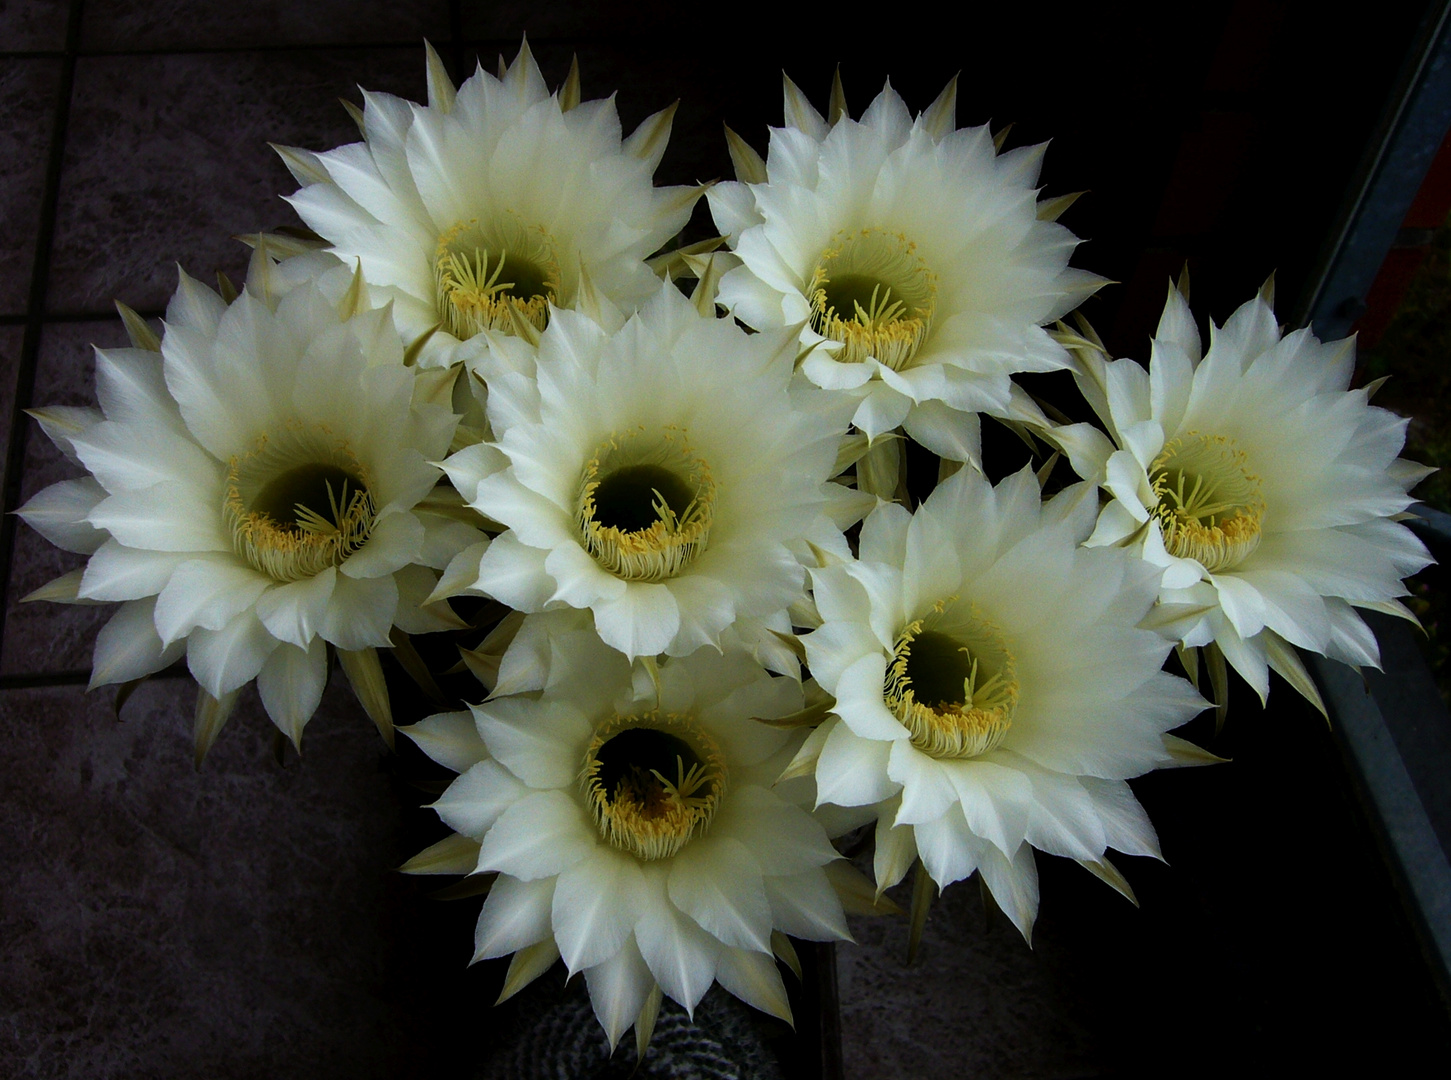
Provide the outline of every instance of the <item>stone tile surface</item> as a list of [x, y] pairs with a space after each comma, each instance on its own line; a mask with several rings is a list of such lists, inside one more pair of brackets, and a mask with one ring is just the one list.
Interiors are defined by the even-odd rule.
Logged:
[[110, 313], [112, 298], [120, 298], [139, 310], [159, 311], [175, 287], [177, 262], [207, 280], [220, 268], [240, 284], [248, 253], [232, 236], [299, 222], [282, 198], [298, 186], [267, 145], [268, 141], [324, 149], [359, 139], [357, 129], [337, 100], [342, 95], [358, 101], [357, 85], [418, 98], [424, 94], [423, 49], [397, 49], [255, 52], [83, 58], [79, 63], [59, 199], [49, 298], [51, 311]]
[[[925, 929], [919, 960], [909, 968], [905, 962], [909, 929], [904, 918], [852, 918], [851, 928], [857, 943], [837, 946], [837, 958], [844, 1068], [847, 1080], [919, 1080], [930, 1077], [1019, 1078], [1092, 1076], [1099, 1071], [1098, 1047], [1089, 1020], [1071, 985], [1070, 946], [1051, 924], [1038, 928], [1032, 949], [1001, 914], [986, 919], [975, 882], [949, 887], [934, 906]], [[910, 904], [910, 882], [891, 892], [905, 910]], [[868, 858], [862, 870], [872, 872]]]
[[[1383, 1069], [1388, 1047], [1403, 1061], [1449, 1060], [1451, 1026], [1323, 718], [1277, 683], [1265, 713], [1237, 686], [1225, 734], [1212, 743], [1212, 720], [1198, 721], [1192, 736], [1232, 761], [1209, 768], [1158, 772], [1133, 783], [1158, 831], [1168, 865], [1144, 858], [1113, 857], [1139, 898], [1137, 908], [1068, 860], [1038, 856], [1040, 907], [1031, 949], [997, 911], [986, 917], [973, 881], [951, 884], [932, 908], [918, 964], [905, 968], [906, 920], [853, 920], [857, 944], [837, 948], [846, 1080], [920, 1080], [964, 1076], [1010, 1080], [1135, 1076], [1325, 1075]], [[910, 889], [899, 885], [894, 898], [907, 907]]]
[[551, 38], [591, 39], [627, 37], [653, 27], [659, 30], [662, 18], [680, 7], [657, 0], [648, 0], [630, 5], [564, 4], [542, 5], [522, 0], [461, 0], [461, 28], [466, 39], [516, 41], [526, 33], [532, 40]]
[[61, 65], [60, 59], [11, 59], [0, 65], [0, 315], [23, 314], [28, 301], [51, 134], [53, 129]]
[[399, 801], [382, 763], [385, 749], [348, 694], [334, 685], [307, 733], [306, 754], [283, 769], [271, 759], [271, 730], [252, 697], [238, 709], [201, 771], [193, 769], [190, 731], [193, 690], [184, 679], [149, 682], [132, 697], [118, 725], [105, 698], [70, 688], [0, 691], [9, 742], [0, 774], [0, 832], [12, 838], [0, 908], [0, 1074], [10, 1077], [210, 1077], [396, 1077], [413, 1075], [404, 1046], [424, 1004], [398, 962], [404, 931], [398, 901], [402, 879], [387, 870], [401, 860]]
[[[4, 638], [0, 645], [0, 674], [37, 674], [89, 670], [96, 632], [115, 609], [114, 605], [73, 605], [44, 602], [20, 603], [21, 598], [50, 580], [85, 564], [84, 556], [58, 549], [22, 522], [16, 521], [16, 543], [6, 597]], [[112, 347], [128, 345], [120, 319], [49, 325], [43, 329], [32, 400], [35, 405], [95, 406], [93, 346]], [[85, 475], [82, 467], [67, 460], [28, 417], [21, 494], [22, 504], [40, 490], [59, 481]]]
[[59, 51], [64, 48], [70, 7], [68, 0], [0, 0], [0, 50], [21, 52], [30, 51]]
[[420, 0], [410, 3], [370, 4], [347, 0], [310, 0], [306, 3], [272, 0], [236, 5], [221, 5], [202, 0], [109, 0], [105, 3], [87, 5], [82, 23], [81, 48], [85, 50], [139, 50], [293, 46], [422, 41], [426, 36], [438, 44], [449, 34], [448, 0]]

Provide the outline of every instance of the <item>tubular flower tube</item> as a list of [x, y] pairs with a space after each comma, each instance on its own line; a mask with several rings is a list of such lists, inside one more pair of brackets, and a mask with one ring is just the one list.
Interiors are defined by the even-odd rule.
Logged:
[[1320, 343], [1308, 329], [1282, 335], [1265, 294], [1241, 306], [1222, 327], [1211, 325], [1210, 347], [1201, 355], [1201, 339], [1183, 294], [1172, 287], [1152, 345], [1148, 371], [1132, 359], [1109, 360], [1084, 352], [1077, 380], [1108, 433], [1086, 423], [1059, 427], [1054, 434], [1080, 475], [1100, 485], [1109, 497], [1088, 544], [1124, 548], [1143, 558], [1160, 573], [1165, 632], [1186, 647], [1213, 644], [1264, 700], [1273, 668], [1314, 701], [1315, 692], [1292, 645], [1357, 665], [1379, 666], [1377, 645], [1356, 607], [1412, 617], [1396, 598], [1407, 594], [1402, 579], [1430, 563], [1426, 549], [1405, 526], [1390, 520], [1413, 502], [1408, 490], [1431, 470], [1398, 457], [1407, 421], [1369, 404], [1368, 389], [1349, 390], [1354, 364], [1353, 340]]

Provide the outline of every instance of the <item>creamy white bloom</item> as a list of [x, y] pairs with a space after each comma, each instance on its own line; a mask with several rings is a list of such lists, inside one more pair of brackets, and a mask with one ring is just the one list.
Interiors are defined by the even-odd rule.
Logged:
[[996, 487], [966, 467], [938, 487], [913, 515], [890, 503], [877, 508], [862, 526], [859, 560], [812, 571], [814, 595], [824, 623], [803, 639], [811, 672], [835, 699], [834, 716], [813, 732], [801, 755], [814, 757], [818, 801], [848, 807], [874, 807], [877, 815], [875, 866], [879, 889], [896, 884], [917, 857], [940, 888], [978, 871], [1002, 908], [1027, 936], [1038, 906], [1033, 848], [1072, 858], [1109, 877], [1105, 850], [1158, 856], [1156, 834], [1125, 780], [1176, 760], [1188, 748], [1165, 732], [1189, 720], [1204, 704], [1188, 683], [1160, 670], [1170, 645], [1157, 634], [1137, 628], [1155, 598], [1154, 572], [1122, 552], [1080, 548], [1097, 508], [1092, 485], [1079, 484], [1042, 505], [1034, 474], [1025, 469]]
[[729, 320], [703, 318], [668, 284], [615, 334], [579, 314], [554, 310], [536, 352], [518, 344], [513, 371], [498, 365], [489, 376], [488, 417], [498, 442], [467, 447], [444, 462], [444, 469], [467, 503], [507, 528], [478, 559], [474, 589], [526, 613], [561, 607], [590, 609], [601, 638], [628, 656], [681, 655], [718, 642], [722, 631], [739, 621], [784, 619], [785, 608], [804, 593], [805, 573], [790, 545], [843, 546], [841, 531], [827, 515], [859, 503], [855, 494], [829, 482], [846, 416], [835, 400], [792, 376], [796, 339], [786, 331], [749, 335]]
[[667, 144], [673, 108], [651, 117], [624, 141], [613, 98], [575, 103], [563, 91], [551, 95], [526, 44], [501, 80], [479, 69], [455, 91], [437, 58], [429, 49], [429, 104], [425, 107], [385, 94], [364, 92], [363, 141], [318, 154], [282, 147], [283, 158], [304, 187], [289, 199], [307, 225], [329, 241], [333, 254], [360, 268], [378, 303], [391, 299], [399, 331], [409, 344], [427, 337], [418, 359], [427, 366], [473, 359], [483, 348], [482, 329], [510, 333], [516, 318], [542, 329], [550, 305], [571, 308], [586, 294], [627, 312], [651, 295], [659, 281], [643, 261], [683, 226], [699, 193], [694, 187], [654, 188], [650, 179]]
[[1370, 404], [1367, 389], [1348, 390], [1354, 366], [1354, 339], [1322, 343], [1307, 329], [1283, 336], [1263, 295], [1240, 307], [1222, 327], [1211, 326], [1210, 349], [1201, 357], [1201, 340], [1184, 297], [1173, 287], [1153, 343], [1148, 371], [1130, 358], [1109, 362], [1084, 353], [1078, 382], [1109, 434], [1083, 423], [1057, 430], [1078, 475], [1099, 483], [1110, 496], [1088, 544], [1121, 546], [1143, 557], [1162, 574], [1162, 600], [1185, 605], [1170, 631], [1186, 645], [1214, 644], [1264, 700], [1270, 667], [1309, 689], [1292, 645], [1356, 664], [1379, 665], [1377, 644], [1355, 607], [1407, 614], [1395, 598], [1406, 594], [1402, 579], [1430, 562], [1426, 549], [1407, 528], [1389, 519], [1412, 503], [1408, 490], [1431, 470], [1398, 458], [1407, 421]]
[[771, 130], [769, 153], [757, 182], [719, 183], [707, 195], [716, 222], [742, 263], [721, 280], [719, 302], [756, 329], [799, 327], [803, 344], [815, 347], [801, 368], [817, 385], [854, 396], [858, 403], [853, 422], [872, 437], [903, 424], [909, 436], [944, 457], [963, 461], [978, 457], [977, 411], [1014, 416], [1029, 403], [1011, 390], [1009, 374], [1066, 368], [1068, 357], [1042, 327], [1074, 308], [1103, 281], [1066, 265], [1078, 241], [1065, 227], [1040, 217], [1036, 186], [1043, 145], [997, 154], [989, 128], [955, 129], [955, 82], [915, 121], [889, 84], [857, 122], [844, 115], [829, 126], [787, 79], [785, 127]]
[[38, 419], [58, 445], [91, 475], [47, 487], [19, 511], [25, 520], [59, 546], [91, 556], [71, 591], [77, 601], [119, 601], [123, 605], [98, 637], [91, 685], [121, 683], [154, 672], [185, 654], [196, 681], [225, 710], [239, 688], [255, 678], [268, 715], [296, 742], [317, 705], [327, 677], [327, 642], [348, 653], [388, 645], [392, 626], [416, 633], [455, 625], [446, 613], [422, 607], [441, 569], [463, 547], [482, 538], [477, 530], [418, 509], [441, 475], [429, 462], [446, 452], [456, 420], [447, 407], [414, 403], [415, 375], [402, 364], [402, 348], [385, 309], [347, 318], [306, 282], [280, 297], [246, 291], [230, 304], [184, 274], [167, 312], [160, 353], [138, 348], [96, 351], [98, 410], [38, 410]]
[[[562, 956], [571, 973], [583, 972], [595, 1011], [612, 1045], [664, 993], [691, 1011], [713, 981], [754, 1006], [788, 1019], [791, 1013], [772, 950], [791, 956], [780, 934], [813, 940], [847, 939], [844, 914], [827, 867], [845, 868], [823, 830], [805, 810], [771, 791], [772, 783], [801, 741], [801, 736], [751, 719], [783, 717], [802, 707], [799, 683], [770, 676], [744, 652], [706, 650], [659, 665], [658, 699], [650, 679], [632, 681], [630, 662], [601, 643], [582, 616], [573, 631], [557, 634], [548, 687], [541, 694], [496, 698], [465, 713], [437, 715], [406, 731], [434, 759], [462, 773], [433, 807], [447, 825], [474, 842], [478, 857], [465, 870], [498, 873], [477, 923], [475, 960], [515, 954], [504, 993], [511, 994]], [[446, 869], [426, 853], [405, 869]], [[456, 838], [430, 850], [460, 854]]]

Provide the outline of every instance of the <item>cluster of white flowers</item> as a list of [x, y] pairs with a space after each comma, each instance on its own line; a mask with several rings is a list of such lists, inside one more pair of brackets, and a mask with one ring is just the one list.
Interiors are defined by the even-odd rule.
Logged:
[[[278, 148], [302, 187], [290, 200], [315, 237], [258, 236], [245, 290], [217, 293], [183, 275], [159, 340], [126, 310], [136, 348], [97, 352], [97, 409], [48, 408], [33, 415], [86, 476], [46, 488], [20, 514], [55, 544], [90, 556], [84, 568], [39, 590], [43, 599], [122, 604], [97, 640], [93, 686], [140, 679], [184, 657], [200, 688], [195, 739], [201, 756], [253, 679], [269, 717], [298, 745], [336, 656], [369, 714], [391, 740], [391, 710], [378, 653], [428, 631], [458, 634], [482, 700], [400, 730], [457, 777], [433, 807], [454, 834], [411, 860], [408, 871], [492, 876], [477, 928], [476, 959], [511, 956], [506, 997], [561, 960], [584, 980], [612, 1047], [632, 1025], [642, 1052], [664, 995], [691, 1010], [714, 981], [763, 1011], [791, 1016], [778, 961], [797, 964], [791, 940], [849, 939], [845, 914], [891, 908], [881, 894], [917, 867], [914, 934], [931, 892], [975, 873], [1026, 938], [1038, 907], [1034, 850], [1070, 858], [1129, 894], [1107, 852], [1159, 856], [1157, 835], [1126, 781], [1155, 768], [1216, 760], [1171, 732], [1207, 707], [1194, 684], [1203, 649], [1221, 702], [1225, 659], [1264, 697], [1271, 668], [1314, 697], [1296, 648], [1374, 666], [1376, 643], [1354, 609], [1392, 611], [1427, 552], [1397, 520], [1425, 469], [1398, 459], [1405, 424], [1351, 389], [1352, 344], [1281, 332], [1263, 295], [1201, 341], [1183, 295], [1173, 288], [1146, 369], [1058, 322], [1104, 283], [1067, 263], [1078, 240], [1054, 220], [1071, 199], [1038, 200], [1039, 145], [1005, 152], [987, 128], [956, 128], [954, 85], [915, 119], [889, 85], [855, 121], [836, 97], [828, 122], [791, 83], [765, 159], [730, 134], [739, 180], [709, 189], [653, 187], [672, 110], [623, 138], [613, 100], [581, 101], [577, 75], [551, 94], [526, 46], [498, 79], [480, 70], [456, 90], [429, 49], [427, 106], [365, 93], [361, 142], [320, 153]], [[1082, 479], [1046, 499], [1031, 467], [993, 483], [982, 473], [980, 414], [1001, 419], [1060, 449]], [[1055, 424], [1011, 376], [1071, 370], [1099, 423]], [[906, 439], [942, 459], [941, 482], [914, 510], [905, 485]], [[704, 192], [722, 238], [662, 255]], [[852, 869], [832, 839], [874, 826], [874, 883]], [[1174, 647], [1194, 682], [1164, 669]]]

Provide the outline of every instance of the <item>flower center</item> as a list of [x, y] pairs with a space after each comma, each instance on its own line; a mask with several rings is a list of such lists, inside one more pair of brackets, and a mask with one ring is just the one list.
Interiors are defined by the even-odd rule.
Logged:
[[706, 547], [716, 502], [716, 486], [707, 463], [693, 453], [681, 428], [666, 427], [658, 439], [649, 440], [641, 430], [605, 441], [585, 466], [581, 480], [576, 518], [584, 546], [603, 568], [621, 578], [634, 581], [659, 581], [673, 577], [688, 567]]
[[617, 716], [598, 729], [587, 751], [580, 779], [583, 794], [602, 837], [615, 847], [650, 861], [675, 855], [691, 838], [707, 829], [724, 795], [727, 770], [719, 747], [687, 716], [652, 712], [638, 716]]
[[1149, 478], [1158, 501], [1152, 512], [1160, 525], [1166, 550], [1177, 557], [1195, 559], [1210, 573], [1231, 569], [1248, 557], [1259, 545], [1264, 507], [1259, 478], [1248, 471], [1245, 454], [1228, 437], [1191, 433], [1168, 441], [1149, 469]]
[[952, 635], [924, 627], [925, 619], [908, 624], [898, 636], [885, 678], [884, 701], [910, 732], [912, 745], [935, 758], [969, 758], [983, 754], [999, 745], [1009, 729], [1020, 696], [1014, 661], [1000, 630], [973, 612], [967, 628], [970, 643]]
[[542, 227], [526, 226], [507, 216], [486, 229], [475, 220], [456, 224], [439, 236], [434, 259], [437, 309], [442, 326], [461, 341], [488, 329], [512, 334], [516, 315], [542, 331], [547, 322], [549, 304], [557, 300], [562, 290], [561, 270], [552, 238]]
[[231, 458], [223, 508], [235, 551], [253, 568], [281, 582], [297, 581], [342, 563], [368, 541], [376, 515], [376, 505], [367, 483], [367, 472], [344, 441], [332, 437], [324, 427], [292, 423], [275, 433], [263, 434], [248, 453]]
[[870, 227], [856, 232], [840, 232], [827, 250], [823, 252], [813, 272], [806, 296], [812, 305], [811, 326], [820, 334], [843, 345], [836, 358], [844, 362], [860, 362], [872, 357], [896, 371], [909, 367], [928, 333], [935, 308], [936, 277], [916, 252], [916, 245], [900, 233]]

